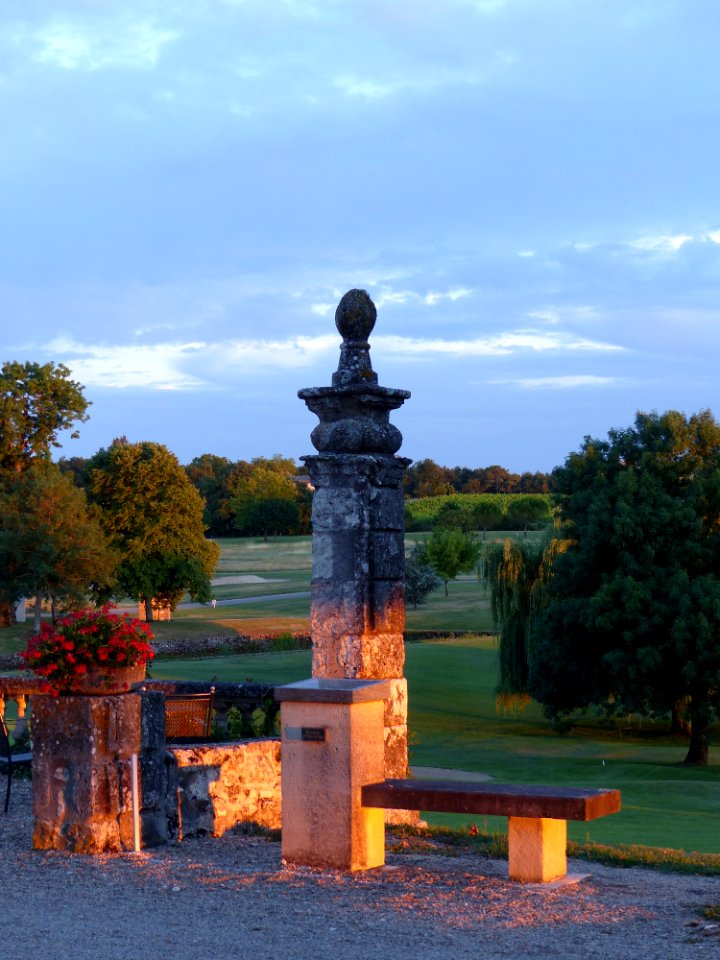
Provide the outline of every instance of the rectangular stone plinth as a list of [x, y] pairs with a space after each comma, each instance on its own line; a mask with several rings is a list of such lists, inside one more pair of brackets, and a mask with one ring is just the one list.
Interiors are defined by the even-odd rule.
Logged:
[[[332, 696], [332, 681], [313, 681], [276, 689], [276, 696], [282, 701], [282, 855], [290, 863], [355, 871], [379, 866], [384, 863], [384, 812], [361, 807], [361, 788], [384, 770], [383, 722], [385, 685], [341, 680], [336, 685], [336, 697]], [[322, 698], [319, 702], [309, 699], [319, 692]]]
[[138, 754], [141, 846], [153, 846], [167, 841], [165, 741], [163, 696], [158, 693], [130, 694], [115, 696], [88, 697], [80, 696], [33, 698], [33, 783], [34, 845], [36, 849], [53, 849], [84, 853], [116, 852], [134, 849], [131, 779], [131, 755]]
[[565, 820], [541, 818], [508, 817], [508, 872], [510, 879], [526, 882], [545, 883], [565, 876], [567, 871], [566, 849], [567, 839], [567, 824]]

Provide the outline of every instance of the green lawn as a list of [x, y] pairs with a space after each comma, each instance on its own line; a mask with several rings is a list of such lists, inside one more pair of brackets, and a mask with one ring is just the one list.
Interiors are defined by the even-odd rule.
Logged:
[[[554, 734], [535, 705], [516, 717], [496, 714], [494, 699], [496, 657], [493, 639], [485, 637], [446, 642], [408, 645], [406, 668], [410, 692], [411, 764], [488, 772], [496, 781], [620, 788], [623, 794], [623, 813], [586, 824], [569, 824], [569, 837], [611, 844], [633, 843], [702, 852], [720, 852], [720, 747], [707, 768], [684, 768], [685, 742], [664, 736], [664, 727], [634, 724], [631, 729], [605, 729], [589, 722], [565, 737]], [[310, 653], [306, 651], [194, 661], [164, 661], [153, 665], [154, 677], [242, 680], [283, 683], [310, 676]], [[426, 817], [431, 824], [466, 825], [470, 818], [432, 814]], [[478, 827], [505, 831], [505, 818], [475, 818]]]

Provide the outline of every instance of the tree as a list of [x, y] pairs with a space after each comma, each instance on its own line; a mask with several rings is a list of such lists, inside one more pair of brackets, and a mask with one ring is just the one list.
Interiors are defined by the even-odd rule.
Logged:
[[583, 447], [554, 472], [555, 489], [562, 495], [562, 518], [572, 545], [555, 559], [547, 588], [547, 605], [539, 612], [531, 632], [529, 691], [553, 715], [601, 703], [614, 710], [667, 714], [684, 700], [692, 733], [686, 763], [707, 763], [709, 726], [720, 711], [720, 427], [708, 410], [688, 418], [672, 410], [664, 415], [639, 413], [632, 428], [610, 431], [608, 441], [586, 438]]
[[503, 544], [490, 544], [484, 550], [486, 581], [490, 589], [490, 607], [494, 623], [499, 632], [499, 679], [496, 691], [498, 703], [503, 706], [529, 703], [529, 663], [531, 631], [536, 614], [547, 602], [547, 585], [555, 556], [567, 548], [568, 541], [553, 538], [541, 543], [533, 543], [526, 540], [516, 543], [507, 538]]
[[219, 556], [218, 544], [204, 538], [203, 501], [174, 455], [163, 445], [149, 442], [131, 443], [116, 440], [109, 448], [99, 451], [88, 463], [89, 497], [101, 509], [101, 523], [120, 555], [114, 594], [135, 597], [144, 601], [147, 620], [152, 619], [152, 599], [156, 598], [173, 608], [186, 590], [194, 600], [205, 601], [211, 597], [210, 580]]
[[[23, 471], [35, 458], [50, 459], [50, 449], [59, 447], [58, 434], [70, 428], [77, 422], [84, 422], [89, 418], [86, 411], [90, 404], [83, 395], [83, 386], [69, 379], [71, 371], [63, 365], [5, 362], [0, 372], [0, 475], [10, 475]], [[75, 430], [70, 437], [78, 437]]]
[[231, 503], [231, 488], [249, 465], [242, 461], [236, 465], [227, 458], [207, 454], [195, 458], [185, 468], [187, 475], [202, 497], [205, 502], [203, 516], [206, 527], [212, 536], [227, 536], [234, 532], [234, 518]]
[[230, 504], [233, 511], [235, 528], [242, 535], [280, 535], [294, 532], [299, 524], [298, 485], [290, 478], [298, 471], [293, 461], [277, 456], [271, 459], [257, 458], [251, 462], [249, 472], [237, 482]]
[[487, 537], [488, 528], [497, 529], [503, 517], [503, 510], [499, 503], [497, 498], [486, 496], [476, 502], [472, 509], [474, 525], [474, 529], [482, 529], [484, 541]]
[[425, 602], [430, 593], [438, 589], [442, 581], [430, 564], [422, 559], [423, 549], [421, 544], [416, 544], [409, 556], [405, 559], [404, 582], [405, 602], [412, 604], [414, 609]]
[[509, 500], [507, 508], [507, 518], [513, 526], [507, 529], [522, 528], [527, 538], [527, 529], [530, 524], [541, 522], [549, 522], [552, 517], [550, 502], [546, 496], [535, 494], [526, 494], [522, 495], [515, 495]]
[[477, 562], [480, 555], [481, 546], [475, 537], [458, 529], [434, 529], [430, 538], [423, 545], [418, 557], [420, 561], [431, 565], [444, 583], [445, 595], [448, 596], [448, 583], [462, 573], [471, 570]]
[[106, 588], [111, 582], [117, 558], [109, 547], [95, 511], [88, 507], [85, 494], [53, 464], [40, 461], [16, 476], [0, 496], [0, 514], [3, 520], [0, 530], [0, 599], [12, 604], [24, 596], [35, 597], [35, 629], [39, 631], [42, 600], [64, 600], [83, 603], [89, 590]]

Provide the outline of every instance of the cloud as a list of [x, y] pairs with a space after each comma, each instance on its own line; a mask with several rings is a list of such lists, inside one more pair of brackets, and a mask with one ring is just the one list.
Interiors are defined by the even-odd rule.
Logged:
[[125, 24], [108, 20], [94, 25], [87, 24], [56, 22], [43, 27], [36, 32], [34, 39], [38, 48], [34, 58], [39, 62], [52, 64], [68, 70], [94, 71], [111, 67], [121, 67], [131, 69], [147, 69], [155, 67], [163, 47], [178, 37], [178, 33], [159, 28], [147, 21]]
[[423, 299], [425, 304], [431, 306], [435, 305], [443, 300], [449, 300], [454, 303], [457, 300], [471, 295], [472, 289], [461, 287], [443, 293], [439, 292], [430, 292], [425, 295]]
[[604, 386], [616, 382], [616, 378], [590, 375], [566, 375], [564, 376], [491, 380], [489, 383], [515, 385], [525, 389], [570, 389], [582, 387]]
[[579, 352], [583, 351], [596, 352], [621, 351], [625, 348], [618, 345], [596, 341], [566, 333], [528, 330], [503, 333], [488, 337], [483, 337], [467, 340], [414, 339], [405, 337], [381, 336], [375, 337], [374, 341], [384, 352], [408, 357], [426, 354], [433, 354], [449, 356], [502, 356], [520, 352], [546, 352], [550, 351], [563, 352]]
[[202, 379], [184, 371], [184, 364], [200, 355], [206, 347], [204, 343], [165, 344], [120, 346], [114, 345], [89, 345], [63, 338], [58, 338], [48, 343], [48, 351], [54, 357], [59, 357], [72, 371], [73, 377], [85, 385], [115, 388], [139, 388], [155, 390], [184, 390], [196, 388], [202, 384]]
[[660, 255], [670, 255], [680, 250], [683, 245], [693, 240], [692, 235], [682, 234], [676, 235], [663, 235], [642, 237], [628, 243], [630, 247], [645, 253]]
[[[338, 355], [340, 340], [337, 334], [331, 333], [313, 337], [301, 336], [280, 339], [234, 339], [212, 343], [197, 341], [138, 345], [86, 344], [67, 338], [56, 338], [47, 345], [48, 352], [56, 362], [63, 362], [72, 370], [73, 376], [85, 385], [120, 389], [129, 387], [150, 390], [193, 390], [203, 387], [223, 385], [241, 370], [245, 378], [269, 372], [312, 367], [320, 361], [329, 362]], [[617, 346], [557, 332], [519, 331], [470, 340], [424, 339], [396, 336], [380, 336], [373, 338], [373, 345], [382, 356], [404, 359], [442, 356], [449, 360], [475, 356], [495, 357], [528, 352], [564, 352], [611, 351], [623, 349]]]

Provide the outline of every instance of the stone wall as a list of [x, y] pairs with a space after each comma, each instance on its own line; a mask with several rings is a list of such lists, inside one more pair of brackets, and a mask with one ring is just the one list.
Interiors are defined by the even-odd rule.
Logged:
[[248, 823], [271, 829], [281, 828], [280, 741], [274, 738], [232, 743], [202, 744], [170, 747], [168, 752], [173, 757], [168, 784], [168, 823], [170, 835], [179, 839], [193, 835], [219, 836], [241, 823]]

